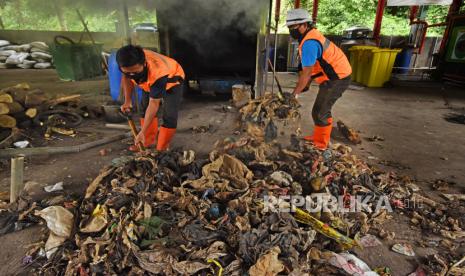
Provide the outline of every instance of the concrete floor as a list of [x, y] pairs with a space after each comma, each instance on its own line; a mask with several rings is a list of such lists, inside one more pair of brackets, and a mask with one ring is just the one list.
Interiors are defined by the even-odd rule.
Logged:
[[[443, 179], [455, 182], [459, 192], [465, 192], [465, 125], [453, 124], [444, 120], [442, 116], [454, 110], [465, 111], [465, 89], [443, 88], [436, 84], [429, 87], [421, 87], [417, 84], [413, 87], [399, 87], [376, 89], [348, 90], [336, 104], [333, 110], [335, 120], [341, 120], [349, 126], [359, 131], [362, 138], [378, 135], [386, 139], [381, 142], [370, 142], [364, 139], [361, 145], [353, 146], [354, 152], [368, 162], [383, 169], [394, 170], [402, 174], [416, 178], [419, 184], [428, 190], [432, 181]], [[33, 180], [45, 185], [63, 181], [67, 193], [82, 193], [87, 185], [103, 166], [109, 164], [113, 158], [128, 154], [126, 140], [112, 143], [77, 154], [59, 155], [30, 158], [26, 160], [25, 181]], [[184, 99], [178, 130], [172, 146], [193, 149], [200, 155], [206, 156], [214, 146], [215, 141], [230, 136], [234, 136], [236, 113], [217, 111], [221, 106], [231, 104], [226, 100], [207, 95]], [[0, 70], [0, 88], [14, 85], [20, 82], [27, 82], [34, 88], [39, 88], [51, 94], [65, 94], [82, 93], [87, 98], [103, 103], [109, 94], [107, 81], [103, 79], [79, 82], [60, 82], [53, 70]], [[4, 249], [0, 256], [0, 275], [14, 274], [21, 269], [20, 263], [26, 251], [26, 246], [39, 238], [36, 227], [27, 230], [0, 236], [0, 241]], [[416, 269], [417, 262], [392, 252], [387, 244], [381, 251], [371, 250], [357, 254], [372, 267], [384, 265], [393, 268], [393, 275], [406, 275]], [[105, 129], [103, 120], [86, 120], [79, 128], [77, 137], [48, 143], [48, 145], [59, 145], [76, 144], [114, 133], [119, 131]], [[304, 94], [299, 99], [302, 105], [303, 118], [300, 124], [305, 135], [309, 133], [313, 127], [310, 112], [318, 87], [312, 86], [311, 91]], [[396, 230], [398, 238], [408, 241], [421, 230], [409, 228], [409, 223], [404, 216], [403, 228], [399, 226], [400, 220], [393, 224], [388, 225], [387, 229]], [[0, 167], [0, 192], [9, 190], [9, 164], [5, 162]], [[286, 91], [292, 91], [296, 81], [296, 75], [281, 73], [277, 75]], [[299, 124], [291, 124], [284, 129], [285, 134], [279, 137], [280, 142], [286, 143], [290, 133], [294, 132]], [[192, 134], [191, 127], [211, 125], [211, 129], [208, 133]], [[347, 143], [334, 129], [333, 142]], [[39, 143], [41, 131], [35, 129], [36, 139], [32, 143]], [[106, 156], [100, 156], [99, 150], [104, 148], [110, 150]], [[389, 161], [390, 166], [381, 165], [380, 161]], [[420, 252], [422, 248], [414, 248]]]
[[[394, 168], [409, 176], [414, 177], [419, 181], [429, 182], [438, 179], [443, 179], [454, 182], [465, 189], [465, 125], [450, 123], [444, 120], [443, 116], [455, 111], [465, 114], [465, 88], [444, 87], [436, 83], [416, 83], [415, 86], [384, 88], [364, 88], [360, 90], [348, 89], [336, 103], [333, 109], [334, 121], [341, 120], [347, 125], [360, 132], [361, 138], [367, 138], [376, 135], [383, 137], [386, 141], [372, 142], [364, 139], [361, 145], [353, 146], [354, 153], [365, 158], [369, 163], [377, 165], [382, 161], [389, 161]], [[310, 91], [302, 94], [299, 100], [303, 106], [302, 111], [303, 116], [302, 127], [304, 134], [310, 133], [314, 123], [311, 118], [311, 109], [318, 90], [317, 85], [312, 85]], [[294, 74], [278, 73], [278, 77], [285, 91], [292, 91], [297, 78]], [[348, 142], [344, 140], [333, 139], [333, 142]]]
[[[373, 89], [365, 88], [361, 90], [348, 89], [332, 110], [335, 121], [340, 120], [360, 132], [361, 137], [365, 138], [377, 135], [384, 137], [386, 141], [372, 142], [364, 139], [361, 145], [353, 146], [354, 152], [372, 164], [385, 168], [381, 163], [392, 164], [386, 169], [393, 169], [427, 183], [439, 179], [456, 182], [457, 186], [465, 188], [465, 125], [449, 123], [443, 119], [444, 115], [454, 111], [465, 112], [465, 89], [446, 87], [434, 84], [428, 86], [418, 83], [411, 87], [400, 87]], [[224, 113], [217, 111], [218, 107], [230, 104], [227, 100], [208, 95], [184, 99], [181, 112], [178, 133], [172, 145], [193, 149], [204, 155], [208, 154], [216, 140], [232, 135], [235, 129], [235, 113]], [[39, 88], [53, 95], [81, 93], [86, 99], [104, 103], [108, 98], [108, 84], [105, 78], [79, 82], [67, 82], [59, 81], [54, 70], [2, 70], [0, 77], [0, 88], [10, 86], [22, 82], [28, 82], [34, 88]], [[310, 133], [313, 127], [311, 116], [311, 109], [318, 87], [312, 85], [311, 91], [304, 93], [299, 99], [302, 105], [302, 120], [300, 124], [305, 135]], [[277, 73], [284, 91], [292, 91], [296, 81], [295, 74]], [[98, 135], [106, 135], [102, 121], [84, 123], [82, 133], [102, 132]], [[204, 134], [192, 135], [190, 128], [201, 125], [212, 125], [212, 130]], [[8, 177], [5, 170], [0, 170], [0, 180], [1, 186], [7, 187]], [[348, 142], [333, 131], [333, 142]], [[91, 177], [99, 170], [92, 166], [87, 177]], [[289, 125], [285, 131], [289, 133], [294, 131], [297, 125]], [[34, 179], [52, 182], [60, 179]], [[72, 139], [71, 144], [79, 143], [80, 139]], [[289, 136], [286, 135], [279, 140], [286, 142]]]

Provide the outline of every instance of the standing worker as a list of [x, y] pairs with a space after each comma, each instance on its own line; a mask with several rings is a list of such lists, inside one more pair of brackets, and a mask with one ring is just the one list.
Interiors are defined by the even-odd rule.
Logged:
[[[141, 142], [146, 147], [154, 145], [158, 134], [156, 149], [160, 151], [166, 150], [176, 131], [178, 117], [178, 113], [182, 96], [182, 88], [185, 75], [183, 70], [179, 64], [173, 59], [149, 50], [143, 49], [140, 46], [128, 45], [121, 48], [117, 51], [116, 58], [120, 69], [123, 74], [122, 83], [125, 99], [124, 103], [121, 107], [122, 112], [126, 113], [130, 112], [132, 105], [132, 93], [134, 90], [134, 85], [138, 85], [144, 91], [142, 99], [142, 107], [144, 111], [144, 115], [141, 119], [141, 130], [135, 138], [135, 145], [137, 145]], [[158, 132], [158, 120], [157, 115], [161, 102], [163, 98], [162, 109], [162, 119], [163, 123]], [[137, 150], [136, 146], [132, 146], [130, 150]]]
[[333, 120], [331, 112], [331, 108], [349, 86], [352, 70], [347, 58], [340, 48], [339, 48], [312, 26], [312, 21], [309, 13], [303, 9], [288, 10], [286, 23], [291, 37], [299, 41], [299, 53], [302, 69], [299, 73], [299, 79], [296, 87], [293, 92], [296, 97], [307, 89], [313, 78], [319, 85], [319, 90], [312, 109], [312, 116], [315, 126], [313, 135], [304, 137], [304, 139], [312, 142], [318, 148], [323, 150], [327, 148], [329, 143]]

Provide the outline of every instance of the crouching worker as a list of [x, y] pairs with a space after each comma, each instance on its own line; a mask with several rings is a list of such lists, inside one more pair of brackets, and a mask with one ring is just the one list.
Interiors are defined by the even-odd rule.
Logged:
[[298, 83], [293, 93], [297, 96], [308, 88], [312, 79], [319, 84], [319, 90], [312, 108], [312, 116], [315, 125], [313, 135], [304, 137], [304, 139], [312, 142], [318, 148], [324, 150], [329, 146], [333, 120], [331, 110], [336, 101], [341, 97], [345, 90], [349, 87], [352, 70], [348, 60], [340, 48], [339, 48], [316, 29], [312, 26], [312, 20], [309, 13], [303, 9], [293, 9], [288, 12], [286, 21], [291, 37], [299, 41], [299, 55], [301, 59], [302, 70], [299, 75]]
[[[143, 49], [140, 46], [128, 45], [121, 48], [117, 51], [116, 58], [120, 69], [123, 74], [122, 85], [125, 98], [124, 104], [121, 107], [122, 112], [130, 112], [132, 105], [131, 100], [135, 85], [137, 85], [144, 91], [142, 99], [142, 107], [145, 115], [141, 119], [141, 129], [135, 139], [135, 145], [131, 146], [130, 150], [137, 150], [136, 146], [140, 141], [146, 147], [154, 145], [158, 135], [158, 139], [156, 143], [156, 149], [162, 151], [167, 149], [176, 131], [177, 125], [179, 107], [182, 99], [182, 85], [185, 75], [183, 70], [179, 64], [173, 59], [149, 50]], [[158, 120], [157, 116], [160, 106], [161, 103], [162, 125], [158, 131]]]

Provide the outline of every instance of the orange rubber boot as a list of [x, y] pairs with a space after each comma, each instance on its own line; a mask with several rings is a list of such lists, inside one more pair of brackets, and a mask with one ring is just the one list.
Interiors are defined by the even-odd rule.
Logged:
[[314, 141], [314, 135], [307, 135], [309, 136], [304, 136], [303, 139], [307, 141], [312, 142]]
[[[314, 142], [314, 134], [306, 136], [304, 136], [303, 139], [307, 141]], [[327, 119], [328, 123], [332, 125], [333, 121], [333, 117], [332, 119], [331, 117]]]
[[[154, 145], [155, 143], [158, 131], [158, 119], [156, 116], [152, 121], [145, 135], [145, 140], [144, 147], [148, 147]], [[141, 129], [144, 125], [144, 118], [140, 118]]]
[[[155, 141], [158, 131], [158, 118], [154, 118], [149, 129], [148, 129], [146, 134], [145, 136], [145, 140], [144, 147], [148, 147], [154, 145]], [[130, 145], [129, 150], [133, 152], [138, 152], [140, 148], [136, 145]], [[144, 125], [144, 118], [140, 118], [140, 120], [141, 130]]]
[[176, 131], [176, 129], [175, 128], [171, 128], [161, 127], [160, 130], [158, 137], [158, 140], [156, 149], [159, 151], [163, 151], [167, 149]]
[[332, 122], [333, 122], [332, 118], [329, 118], [328, 121], [329, 125], [321, 127], [322, 126], [315, 126], [314, 135], [314, 145], [319, 149], [323, 150], [327, 149], [328, 146], [330, 141], [330, 137], [332, 129]]

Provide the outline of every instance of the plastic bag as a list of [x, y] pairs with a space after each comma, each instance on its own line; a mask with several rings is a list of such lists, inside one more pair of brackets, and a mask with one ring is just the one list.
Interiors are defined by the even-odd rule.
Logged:
[[37, 50], [44, 52], [48, 52], [49, 50], [49, 46], [45, 43], [40, 41], [30, 42], [31, 48], [32, 46], [31, 50], [33, 53], [36, 49]]
[[51, 232], [47, 241], [45, 245], [45, 249], [46, 257], [49, 258], [55, 253], [59, 246], [63, 244], [67, 238], [71, 236], [74, 220], [74, 216], [71, 212], [64, 208], [60, 206], [50, 206], [40, 211], [36, 211], [35, 215], [42, 217], [47, 223], [47, 226]]
[[0, 50], [0, 56], [4, 56], [8, 57], [14, 54], [16, 54], [16, 51], [12, 50]]
[[17, 67], [24, 69], [30, 69], [34, 66], [30, 64], [26, 64], [22, 63], [23, 64], [17, 64]]
[[19, 52], [21, 53], [18, 53], [10, 55], [6, 61], [7, 64], [19, 64], [23, 63], [23, 62], [29, 55], [29, 53]]
[[34, 52], [32, 53], [31, 54], [32, 58], [36, 59], [40, 59], [49, 60], [53, 57], [49, 54], [44, 52]]
[[333, 252], [329, 260], [329, 263], [334, 266], [342, 269], [350, 275], [359, 276], [378, 276], [379, 274], [371, 270], [367, 264], [352, 254], [346, 253], [342, 253], [338, 254]]
[[34, 67], [36, 69], [46, 69], [51, 67], [52, 66], [51, 63], [47, 62], [41, 62], [34, 64], [33, 68]]
[[70, 237], [72, 231], [74, 220], [74, 215], [69, 211], [63, 207], [59, 206], [50, 206], [40, 211], [36, 211], [35, 215], [39, 216], [44, 219], [47, 223], [47, 227], [56, 235], [67, 238]]
[[6, 46], [10, 45], [10, 42], [6, 40], [0, 40], [0, 47]]

